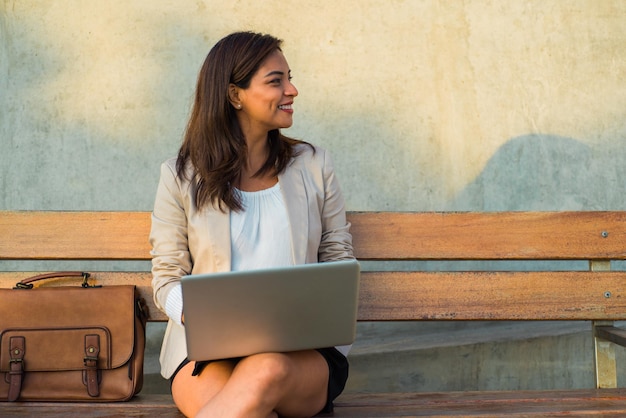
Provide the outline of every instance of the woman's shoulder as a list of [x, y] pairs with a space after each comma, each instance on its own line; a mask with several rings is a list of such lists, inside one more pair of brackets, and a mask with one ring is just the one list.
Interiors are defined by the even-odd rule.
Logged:
[[315, 161], [321, 161], [323, 162], [326, 157], [327, 153], [326, 149], [322, 147], [309, 143], [304, 142], [300, 142], [294, 146], [296, 158], [301, 160], [310, 162]]
[[185, 187], [189, 185], [194, 177], [194, 171], [191, 164], [188, 162], [185, 167], [183, 175], [181, 176], [178, 170], [178, 157], [173, 157], [166, 160], [161, 163], [161, 181], [166, 183], [177, 184], [181, 187]]
[[[166, 170], [173, 174], [173, 176], [178, 177], [178, 157], [171, 157], [162, 162], [161, 167], [162, 171]], [[187, 178], [192, 178], [193, 176], [194, 170], [191, 162], [187, 161], [185, 168], [184, 173]]]
[[306, 144], [298, 144], [296, 150], [296, 155], [289, 166], [292, 169], [314, 173], [318, 173], [323, 176], [327, 176], [334, 172], [334, 164], [329, 151], [322, 147], [314, 145], [310, 145]]
[[175, 172], [176, 171], [177, 163], [177, 157], [171, 157], [162, 162], [162, 168], [167, 168]]

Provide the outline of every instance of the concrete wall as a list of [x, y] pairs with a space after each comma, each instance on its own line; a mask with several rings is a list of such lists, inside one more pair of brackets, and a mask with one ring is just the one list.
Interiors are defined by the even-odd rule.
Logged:
[[151, 210], [160, 162], [176, 153], [189, 109], [197, 71], [212, 44], [234, 29], [268, 32], [285, 39], [284, 49], [300, 92], [295, 105], [295, 125], [287, 133], [331, 149], [350, 210], [501, 210], [624, 209], [626, 201], [626, 0], [437, 1], [433, 0], [285, 1], [63, 0], [0, 0], [0, 209], [46, 209]]
[[350, 210], [377, 210], [618, 209], [624, 207], [626, 107], [626, 2], [622, 0], [436, 1], [201, 1], [0, 0], [0, 209], [151, 209], [159, 162], [176, 153], [188, 111], [197, 71], [210, 47], [222, 36], [239, 28], [268, 32], [285, 39], [284, 49], [300, 92], [296, 102], [295, 125], [288, 133], [330, 148], [334, 156]]

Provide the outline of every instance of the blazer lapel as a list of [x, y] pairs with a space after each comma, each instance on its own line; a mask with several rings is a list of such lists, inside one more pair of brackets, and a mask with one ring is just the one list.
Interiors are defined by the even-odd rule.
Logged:
[[204, 241], [209, 245], [207, 256], [208, 260], [212, 259], [213, 267], [215, 271], [230, 271], [231, 267], [230, 216], [230, 211], [223, 212], [217, 209], [206, 210], [205, 224], [206, 226], [205, 234], [209, 239]]
[[307, 254], [308, 230], [308, 210], [306, 190], [302, 174], [302, 170], [292, 164], [283, 173], [279, 175], [279, 181], [281, 190], [286, 207], [292, 243], [294, 264], [302, 264], [306, 262]]

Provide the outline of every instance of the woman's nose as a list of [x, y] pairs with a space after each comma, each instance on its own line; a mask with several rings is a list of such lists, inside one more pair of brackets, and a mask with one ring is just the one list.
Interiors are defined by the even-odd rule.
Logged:
[[286, 95], [289, 96], [294, 96], [294, 97], [298, 95], [298, 91], [294, 84], [290, 82], [289, 83], [285, 92]]

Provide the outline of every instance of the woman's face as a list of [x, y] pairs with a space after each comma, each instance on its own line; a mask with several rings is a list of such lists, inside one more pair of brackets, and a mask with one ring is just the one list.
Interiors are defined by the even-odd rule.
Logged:
[[293, 122], [293, 110], [292, 106], [294, 97], [299, 93], [291, 81], [290, 70], [287, 62], [281, 51], [275, 50], [262, 64], [252, 78], [248, 88], [242, 89], [231, 85], [231, 102], [235, 106], [241, 127], [246, 138], [252, 139], [256, 136], [264, 138], [270, 130], [290, 127]]

